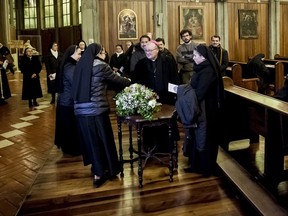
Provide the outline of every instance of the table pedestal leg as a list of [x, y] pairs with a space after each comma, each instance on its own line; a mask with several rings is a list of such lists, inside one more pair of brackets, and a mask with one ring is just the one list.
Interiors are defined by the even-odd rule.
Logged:
[[141, 188], [144, 186], [142, 185], [143, 179], [143, 175], [142, 158], [142, 145], [141, 132], [141, 128], [137, 127], [137, 135], [138, 151], [138, 173], [139, 187]]
[[118, 129], [118, 133], [119, 147], [119, 154], [120, 170], [120, 176], [123, 177], [124, 177], [123, 166], [124, 161], [123, 160], [123, 155], [122, 140], [122, 134], [121, 121], [119, 120], [117, 120]]
[[169, 126], [168, 130], [169, 136], [169, 152], [170, 150], [169, 158], [169, 177], [170, 177], [169, 181], [172, 182], [173, 182], [173, 174], [174, 164], [173, 166], [174, 160], [174, 142], [172, 134], [172, 127], [170, 123]]

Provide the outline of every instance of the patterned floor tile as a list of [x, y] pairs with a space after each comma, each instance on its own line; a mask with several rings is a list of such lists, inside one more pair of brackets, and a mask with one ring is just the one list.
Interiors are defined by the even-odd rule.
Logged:
[[249, 147], [250, 146], [249, 141], [249, 139], [242, 139], [244, 140], [239, 140], [230, 142], [229, 145], [229, 151], [232, 151], [241, 149], [245, 149]]
[[49, 105], [50, 103], [50, 101], [42, 101], [38, 103], [41, 105]]
[[20, 118], [21, 120], [26, 121], [27, 121], [39, 118], [39, 116], [31, 115], [28, 116]]
[[32, 115], [33, 115], [45, 112], [42, 110], [34, 110], [29, 112], [28, 113]]
[[18, 123], [11, 125], [11, 126], [17, 129], [25, 127], [32, 125], [32, 123], [26, 122], [20, 122], [22, 123]]
[[50, 107], [50, 105], [40, 105], [37, 107], [34, 108], [38, 110], [39, 109], [44, 109]]
[[[6, 139], [5, 140], [1, 140], [0, 143], [0, 148], [3, 148], [14, 144], [14, 143]], [[0, 159], [2, 157], [0, 154]]]
[[0, 134], [2, 136], [5, 138], [8, 138], [19, 135], [24, 133], [24, 132], [17, 130], [13, 130], [5, 133]]

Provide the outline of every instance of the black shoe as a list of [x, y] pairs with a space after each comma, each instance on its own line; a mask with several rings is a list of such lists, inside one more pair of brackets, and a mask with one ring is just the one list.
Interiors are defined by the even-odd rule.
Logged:
[[99, 178], [100, 179], [95, 179], [93, 175], [93, 183], [94, 187], [98, 188], [99, 187], [105, 183], [108, 179], [106, 175], [104, 175]]
[[0, 105], [4, 105], [8, 103], [4, 100], [0, 99]]
[[121, 172], [119, 171], [120, 172], [114, 175], [112, 175], [109, 173], [105, 174], [107, 175], [107, 179], [110, 179], [108, 180], [113, 181], [113, 179], [116, 179], [118, 174]]
[[55, 99], [52, 99], [50, 103], [51, 104], [55, 104]]
[[185, 171], [183, 172], [190, 173], [196, 173], [200, 174], [201, 173], [200, 168], [193, 167], [189, 166], [189, 167], [182, 169]]
[[29, 101], [29, 105], [28, 103], [29, 107], [30, 108], [34, 107], [33, 106], [32, 102]]
[[182, 169], [185, 171], [183, 172], [190, 173], [195, 173], [196, 171], [197, 170], [191, 167], [187, 167], [187, 168]]
[[33, 102], [33, 106], [38, 106], [40, 105], [36, 102]]

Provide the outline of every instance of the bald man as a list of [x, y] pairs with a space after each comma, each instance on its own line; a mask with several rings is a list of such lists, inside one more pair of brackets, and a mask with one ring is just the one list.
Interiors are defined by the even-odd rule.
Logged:
[[135, 67], [135, 73], [132, 78], [132, 82], [142, 84], [154, 90], [159, 96], [159, 102], [167, 104], [175, 105], [175, 94], [168, 92], [168, 83], [176, 84], [176, 85], [180, 84], [180, 83], [177, 71], [177, 66], [175, 62], [172, 58], [166, 55], [160, 55], [159, 50], [159, 45], [154, 39], [146, 44], [144, 50], [146, 57], [138, 62]]
[[[135, 75], [132, 79], [132, 82], [142, 84], [150, 88], [156, 92], [159, 97], [158, 102], [165, 104], [175, 105], [176, 98], [176, 94], [168, 92], [168, 82], [179, 86], [180, 82], [178, 75], [176, 62], [169, 56], [160, 54], [159, 49], [159, 44], [154, 40], [152, 40], [146, 44], [144, 50], [146, 57], [137, 63], [135, 69]], [[143, 129], [143, 141], [144, 145], [148, 150], [153, 149], [155, 145], [156, 147], [155, 151], [160, 152], [168, 152], [168, 129], [167, 125], [162, 125], [150, 128], [148, 127]], [[179, 133], [176, 121], [173, 124], [173, 137], [174, 141], [179, 140]]]

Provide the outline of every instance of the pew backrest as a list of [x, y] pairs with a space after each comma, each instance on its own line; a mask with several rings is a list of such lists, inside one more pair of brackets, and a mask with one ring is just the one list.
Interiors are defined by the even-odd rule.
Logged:
[[258, 91], [258, 85], [259, 79], [257, 78], [242, 78], [246, 76], [243, 75], [243, 71], [246, 67], [245, 66], [246, 63], [244, 62], [243, 61], [241, 66], [240, 64], [242, 63], [238, 62], [240, 63], [234, 63], [232, 64], [234, 65], [230, 66], [231, 70], [230, 75], [231, 73], [230, 77], [232, 78], [235, 85], [240, 86], [244, 88], [246, 88], [253, 91]]
[[288, 62], [288, 56], [282, 56], [279, 54], [275, 54], [274, 57], [275, 60], [287, 60]]
[[227, 77], [223, 77], [223, 80], [225, 91], [230, 92], [241, 97], [267, 108], [276, 111], [281, 114], [288, 116], [288, 103], [274, 98], [269, 96], [263, 95], [256, 92], [250, 91], [242, 87], [241, 87], [234, 85], [233, 80], [231, 82], [231, 78]]
[[[286, 69], [288, 74], [288, 61], [286, 62], [274, 60], [266, 59], [263, 61], [265, 65], [269, 70], [271, 74], [271, 83], [270, 83], [274, 92], [279, 90], [280, 89], [284, 86], [285, 77], [286, 73], [285, 69]], [[251, 80], [250, 77], [246, 62], [236, 61], [229, 61], [230, 64], [238, 64], [241, 68], [241, 73], [239, 69], [234, 76], [235, 71], [233, 71], [233, 65], [231, 68], [231, 76], [230, 76], [233, 80], [235, 85], [250, 89], [250, 90], [257, 91], [258, 87], [256, 89], [255, 84], [259, 81], [259, 79], [255, 81]]]

